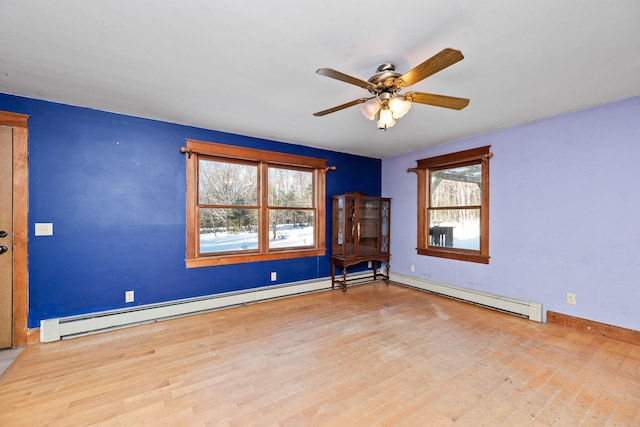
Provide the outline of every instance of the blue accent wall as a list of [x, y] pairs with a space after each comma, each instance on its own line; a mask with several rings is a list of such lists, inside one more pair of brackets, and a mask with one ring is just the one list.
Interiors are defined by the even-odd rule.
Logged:
[[[192, 297], [325, 277], [330, 276], [329, 247], [326, 256], [192, 269], [185, 268], [186, 200], [185, 156], [179, 150], [187, 138], [321, 158], [338, 170], [326, 173], [327, 207], [330, 195], [354, 190], [379, 197], [381, 189], [381, 160], [279, 142], [208, 130], [8, 95], [0, 94], [0, 110], [30, 115], [29, 126], [29, 327], [39, 327], [39, 320]], [[34, 236], [34, 223], [53, 223], [54, 236]], [[124, 304], [125, 290], [135, 290], [135, 303]], [[277, 271], [278, 282], [270, 282], [270, 271]], [[327, 242], [329, 242], [330, 218], [327, 214]]]

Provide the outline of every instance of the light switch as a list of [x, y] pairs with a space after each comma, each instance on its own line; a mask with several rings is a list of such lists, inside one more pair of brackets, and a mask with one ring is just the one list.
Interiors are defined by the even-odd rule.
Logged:
[[53, 234], [53, 223], [35, 223], [35, 236], [52, 236]]

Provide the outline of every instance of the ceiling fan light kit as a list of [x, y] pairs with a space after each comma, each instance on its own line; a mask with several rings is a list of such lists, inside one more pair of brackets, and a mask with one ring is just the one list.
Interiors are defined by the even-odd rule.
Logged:
[[390, 109], [385, 108], [380, 110], [379, 117], [377, 123], [378, 129], [386, 130], [386, 129], [394, 126], [396, 122]]
[[410, 109], [412, 104], [410, 100], [407, 99], [403, 96], [395, 96], [390, 99], [388, 103], [389, 107], [393, 113], [394, 118], [399, 119], [406, 115]]
[[368, 120], [373, 121], [378, 113], [381, 107], [379, 100], [372, 98], [362, 104], [360, 108], [362, 113]]
[[379, 66], [376, 73], [367, 81], [359, 79], [329, 68], [319, 68], [316, 73], [367, 89], [374, 96], [367, 98], [362, 98], [325, 110], [314, 113], [314, 116], [323, 116], [361, 103], [361, 111], [366, 118], [372, 121], [377, 117], [377, 129], [385, 130], [395, 125], [396, 121], [405, 115], [411, 107], [412, 103], [417, 103], [459, 110], [464, 108], [469, 104], [469, 99], [417, 92], [409, 92], [403, 95], [398, 93], [403, 89], [420, 81], [446, 68], [463, 59], [462, 53], [457, 50], [447, 48], [402, 75], [395, 70], [394, 64], [386, 63]]
[[395, 125], [396, 121], [405, 115], [411, 107], [411, 101], [402, 96], [397, 95], [391, 96], [389, 92], [385, 92], [376, 97], [370, 99], [361, 105], [361, 111], [366, 118], [372, 122], [378, 116], [377, 124], [378, 128], [385, 130]]

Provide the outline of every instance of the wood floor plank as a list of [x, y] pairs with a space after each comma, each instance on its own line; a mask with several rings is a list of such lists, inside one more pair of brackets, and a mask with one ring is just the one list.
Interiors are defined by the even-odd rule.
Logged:
[[50, 425], [152, 425], [285, 426], [455, 426], [638, 425], [640, 421], [640, 347], [555, 325], [542, 324], [399, 286], [376, 283], [352, 287], [347, 294], [328, 291], [228, 309], [27, 348], [0, 387], [0, 426]]

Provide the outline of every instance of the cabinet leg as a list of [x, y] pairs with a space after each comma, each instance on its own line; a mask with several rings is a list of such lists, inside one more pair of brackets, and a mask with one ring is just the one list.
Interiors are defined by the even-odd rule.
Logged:
[[332, 290], [336, 289], [335, 288], [335, 265], [332, 261], [331, 266], [331, 276]]
[[388, 287], [389, 284], [390, 277], [389, 274], [390, 266], [388, 262], [386, 265], [386, 278], [385, 280]]
[[347, 268], [348, 267], [344, 266], [342, 271], [343, 273], [343, 278], [342, 287], [343, 293], [346, 293], [347, 289]]

